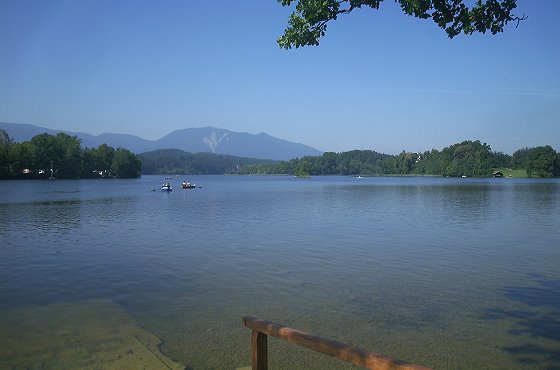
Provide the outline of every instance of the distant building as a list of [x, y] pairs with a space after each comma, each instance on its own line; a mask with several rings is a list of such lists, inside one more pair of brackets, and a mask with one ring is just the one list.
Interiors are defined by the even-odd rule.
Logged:
[[503, 178], [504, 176], [502, 172], [498, 171], [494, 171], [492, 174], [493, 177], [496, 178]]

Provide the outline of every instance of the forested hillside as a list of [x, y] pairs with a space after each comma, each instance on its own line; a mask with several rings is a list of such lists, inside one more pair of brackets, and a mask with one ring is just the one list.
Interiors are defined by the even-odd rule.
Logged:
[[242, 167], [249, 164], [262, 165], [274, 163], [273, 161], [230, 156], [203, 152], [199, 153], [191, 153], [176, 149], [163, 149], [139, 154], [138, 156], [142, 163], [142, 174], [203, 174], [218, 175], [225, 174], [240, 173]]
[[512, 155], [492, 151], [490, 145], [477, 141], [466, 141], [449, 146], [440, 151], [434, 149], [420, 153], [402, 151], [399, 155], [388, 155], [366, 150], [358, 150], [340, 153], [328, 152], [316, 157], [310, 156], [292, 160], [262, 165], [247, 165], [242, 168], [242, 173], [249, 174], [292, 174], [297, 176], [320, 175], [428, 175], [458, 177], [462, 176], [475, 177], [486, 177], [491, 176], [494, 169], [505, 168], [524, 170], [528, 176], [545, 177], [560, 176], [560, 155], [550, 146], [520, 149]]

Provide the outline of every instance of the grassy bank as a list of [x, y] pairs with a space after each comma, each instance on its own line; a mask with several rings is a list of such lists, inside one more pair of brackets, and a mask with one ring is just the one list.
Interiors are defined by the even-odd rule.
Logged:
[[503, 173], [504, 177], [521, 178], [526, 178], [528, 177], [526, 171], [523, 169], [515, 169], [515, 170], [507, 168], [497, 168], [493, 170], [495, 171], [499, 171]]

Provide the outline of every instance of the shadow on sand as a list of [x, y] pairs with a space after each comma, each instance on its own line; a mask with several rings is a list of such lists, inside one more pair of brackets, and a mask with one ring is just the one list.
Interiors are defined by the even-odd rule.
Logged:
[[510, 320], [513, 324], [509, 332], [514, 335], [530, 338], [524, 344], [513, 346], [506, 346], [502, 349], [514, 356], [519, 363], [546, 369], [560, 369], [560, 280], [550, 280], [540, 275], [531, 276], [535, 282], [535, 286], [507, 287], [503, 289], [504, 295], [511, 300], [525, 305], [527, 309], [517, 310], [506, 310], [499, 308], [489, 308], [481, 318], [485, 320]]

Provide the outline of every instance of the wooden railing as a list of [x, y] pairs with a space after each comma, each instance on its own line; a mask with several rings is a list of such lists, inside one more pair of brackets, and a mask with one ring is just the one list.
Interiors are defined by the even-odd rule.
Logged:
[[268, 321], [249, 316], [243, 317], [244, 326], [253, 330], [251, 340], [252, 370], [268, 370], [268, 362], [267, 334], [275, 337], [319, 352], [368, 369], [372, 369], [419, 370], [427, 368], [388, 357], [382, 356], [375, 353], [354, 348], [348, 345], [324, 338]]

